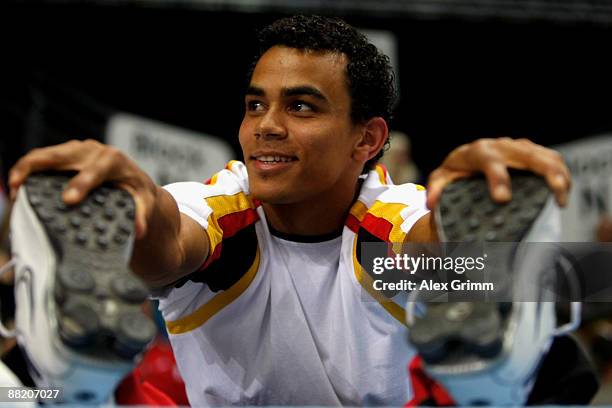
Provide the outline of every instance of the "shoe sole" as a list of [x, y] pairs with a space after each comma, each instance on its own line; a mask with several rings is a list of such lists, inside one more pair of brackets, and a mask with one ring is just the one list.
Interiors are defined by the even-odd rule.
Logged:
[[498, 204], [492, 201], [486, 181], [483, 177], [477, 177], [455, 181], [446, 187], [442, 194], [435, 214], [440, 240], [446, 242], [518, 242], [523, 238], [534, 221], [539, 215], [550, 196], [550, 192], [544, 180], [530, 172], [520, 171], [511, 171], [512, 189], [512, 200], [506, 204]]
[[155, 335], [156, 329], [150, 318], [143, 313], [142, 305], [148, 294], [148, 289], [128, 268], [134, 237], [135, 204], [129, 193], [116, 187], [105, 185], [94, 190], [78, 205], [68, 206], [63, 202], [61, 195], [72, 175], [67, 173], [38, 173], [29, 177], [25, 184], [28, 201], [46, 231], [56, 256], [56, 264], [53, 294], [56, 306], [58, 335], [63, 344], [78, 354], [97, 361], [114, 360], [130, 361], [145, 348]]
[[[497, 204], [491, 200], [487, 183], [484, 177], [477, 177], [455, 181], [445, 188], [435, 212], [436, 223], [440, 240], [444, 242], [520, 242], [526, 235], [550, 197], [550, 192], [544, 180], [532, 173], [521, 171], [511, 171], [512, 189], [513, 200], [506, 204]], [[426, 363], [451, 365], [460, 360], [464, 363], [469, 355], [473, 360], [494, 358], [503, 351], [505, 326], [512, 308], [512, 302], [489, 303], [479, 302], [450, 302], [439, 304], [428, 304], [426, 314], [416, 319], [409, 332], [409, 340], [415, 346]]]

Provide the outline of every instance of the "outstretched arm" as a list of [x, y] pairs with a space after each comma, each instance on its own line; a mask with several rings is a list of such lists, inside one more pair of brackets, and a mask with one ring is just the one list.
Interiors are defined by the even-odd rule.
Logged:
[[[454, 149], [446, 158], [441, 165], [430, 174], [428, 184], [427, 206], [431, 209], [435, 208], [446, 185], [459, 178], [464, 178], [477, 173], [484, 173], [487, 180], [491, 196], [494, 201], [501, 203], [511, 200], [512, 193], [508, 168], [528, 170], [543, 177], [554, 194], [557, 202], [561, 207], [566, 205], [571, 184], [571, 178], [569, 170], [558, 152], [536, 144], [526, 139], [496, 138], [498, 139], [480, 139]], [[407, 241], [418, 242], [429, 242], [438, 240], [435, 224], [434, 217], [429, 213], [418, 221], [413, 227], [407, 237]]]
[[62, 144], [33, 150], [20, 159], [11, 170], [9, 176], [10, 198], [15, 199], [18, 189], [25, 181], [29, 174], [39, 171], [52, 170], [77, 171], [76, 175], [72, 178], [63, 194], [65, 204], [72, 205], [79, 203], [91, 190], [105, 182], [111, 182], [131, 193], [136, 205], [136, 241], [131, 263], [132, 268], [150, 287], [160, 287], [172, 283], [191, 272], [201, 265], [208, 256], [209, 244], [207, 236], [200, 225], [188, 217], [180, 214], [176, 203], [170, 194], [153, 182], [148, 175], [118, 149], [93, 140], [73, 141]]

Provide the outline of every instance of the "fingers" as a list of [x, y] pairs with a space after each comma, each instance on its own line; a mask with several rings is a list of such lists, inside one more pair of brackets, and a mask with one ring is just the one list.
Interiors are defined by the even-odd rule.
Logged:
[[135, 205], [136, 209], [135, 214], [135, 221], [136, 239], [141, 239], [146, 235], [147, 229], [147, 208], [149, 207], [147, 203], [147, 199], [143, 195], [141, 191], [133, 186], [128, 184], [120, 183], [119, 186], [124, 189], [130, 193], [134, 200]]
[[73, 205], [81, 201], [92, 190], [100, 185], [107, 180], [112, 181], [114, 177], [120, 179], [121, 175], [117, 174], [116, 167], [120, 165], [120, 153], [117, 149], [109, 147], [105, 147], [79, 166], [81, 168], [78, 174], [69, 181], [62, 196], [67, 205]]
[[428, 180], [427, 189], [427, 199], [426, 204], [429, 209], [433, 209], [438, 203], [444, 188], [453, 181], [457, 179], [469, 176], [472, 173], [463, 171], [454, 171], [443, 168], [439, 168], [433, 172], [432, 172]]
[[9, 173], [9, 182], [10, 196], [13, 201], [16, 198], [17, 190], [33, 172], [45, 170], [79, 170], [79, 162], [89, 157], [92, 149], [95, 145], [102, 146], [99, 142], [93, 141], [78, 141], [74, 140], [58, 145], [34, 149], [17, 161]]
[[548, 162], [545, 166], [545, 171], [543, 175], [545, 176], [547, 183], [554, 194], [557, 202], [561, 207], [567, 205], [570, 189], [571, 191], [571, 174], [561, 155], [555, 151], [549, 150], [549, 155]]
[[451, 166], [466, 169], [470, 175], [479, 172], [484, 173], [489, 187], [489, 192], [493, 200], [500, 203], [506, 202], [511, 199], [511, 186], [510, 179], [505, 158], [500, 152], [498, 146], [499, 142], [504, 142], [508, 139], [480, 139], [476, 141], [457, 149], [457, 156], [449, 155], [448, 161]]
[[70, 142], [62, 145], [34, 149], [17, 161], [9, 173], [9, 182], [10, 196], [14, 201], [18, 189], [25, 181], [30, 174], [36, 171], [52, 168], [62, 169], [69, 164], [70, 153], [75, 146]]
[[123, 188], [131, 194], [134, 200], [136, 208], [135, 219], [136, 239], [141, 239], [146, 236], [148, 229], [148, 224], [147, 220], [151, 217], [157, 198], [156, 194], [157, 190], [154, 185], [148, 185], [144, 183], [136, 187], [132, 184], [120, 183], [119, 187]]
[[103, 182], [103, 174], [97, 173], [92, 169], [88, 169], [80, 172], [70, 180], [62, 195], [64, 202], [69, 205], [74, 205], [81, 201], [91, 190]]
[[511, 186], [510, 177], [503, 157], [498, 150], [497, 146], [498, 140], [494, 139], [481, 139], [469, 144], [463, 145], [451, 152], [440, 168], [433, 172], [429, 184], [433, 191], [428, 192], [428, 207], [433, 208], [437, 203], [444, 187], [455, 179], [465, 177], [478, 172], [484, 173], [488, 183], [490, 195], [494, 201], [502, 203], [511, 200]]
[[70, 179], [62, 195], [64, 202], [69, 205], [74, 205], [80, 202], [94, 189], [106, 181], [115, 183], [132, 194], [136, 207], [136, 214], [135, 221], [137, 238], [142, 238], [146, 234], [148, 221], [155, 203], [155, 197], [156, 187], [152, 180], [119, 150], [93, 140], [73, 141], [59, 145], [37, 149], [33, 150], [19, 160], [11, 170], [9, 177], [10, 195], [14, 201], [18, 189], [32, 172], [46, 170], [75, 170], [78, 174]]
[[549, 187], [555, 196], [557, 203], [561, 206], [566, 206], [571, 185], [571, 174], [561, 155], [555, 151], [536, 144], [526, 139], [513, 140], [511, 139], [504, 139], [500, 145], [500, 149], [506, 158], [506, 163], [511, 167], [529, 170], [545, 178]]
[[440, 197], [445, 186], [452, 181], [446, 174], [448, 172], [442, 169], [438, 169], [433, 171], [429, 177], [427, 185], [427, 199], [426, 204], [429, 209], [433, 210], [439, 201]]
[[147, 209], [151, 207], [145, 202], [147, 201], [142, 195], [138, 194], [133, 195], [136, 206], [136, 216], [135, 221], [136, 235], [136, 239], [141, 239], [146, 236], [148, 227], [147, 222]]
[[511, 198], [511, 179], [507, 167], [500, 162], [496, 161], [491, 161], [485, 165], [483, 169], [488, 185], [490, 194], [493, 200], [499, 203], [508, 202]]
[[567, 205], [569, 192], [570, 188], [570, 181], [564, 176], [560, 174], [548, 174], [545, 176], [547, 183], [555, 196], [555, 199], [559, 206], [563, 207]]
[[435, 206], [445, 185], [457, 178], [480, 172], [485, 173], [491, 196], [494, 201], [501, 203], [506, 202], [511, 199], [511, 183], [508, 168], [528, 170], [544, 177], [557, 202], [561, 206], [566, 206], [571, 185], [571, 175], [561, 155], [555, 151], [536, 144], [526, 139], [498, 138], [500, 139], [481, 139], [459, 147], [451, 152], [440, 168], [432, 173], [429, 186], [432, 190], [428, 194], [427, 204], [430, 209]]
[[136, 239], [144, 237], [147, 231], [147, 223], [151, 210], [155, 204], [155, 197], [151, 192], [156, 190], [154, 184], [148, 177], [143, 175], [135, 165], [127, 159], [120, 150], [106, 146], [99, 155], [80, 172], [70, 180], [64, 192], [63, 199], [68, 204], [77, 203], [85, 197], [94, 189], [106, 181], [117, 182], [118, 186], [128, 191], [132, 196], [136, 205], [135, 218]]
[[[486, 177], [492, 199], [497, 202], [502, 203], [511, 200], [511, 183], [509, 174], [506, 167], [495, 162], [491, 162], [484, 167], [483, 171]], [[431, 173], [428, 181], [427, 190], [427, 199], [426, 204], [429, 209], [433, 209], [438, 203], [444, 188], [453, 181], [462, 178], [467, 177], [474, 173], [471, 171], [454, 171], [440, 168]]]

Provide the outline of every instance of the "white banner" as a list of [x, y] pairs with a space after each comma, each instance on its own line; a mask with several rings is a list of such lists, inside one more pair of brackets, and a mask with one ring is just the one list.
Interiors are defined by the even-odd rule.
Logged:
[[603, 214], [612, 214], [612, 135], [602, 135], [560, 145], [555, 147], [565, 158], [572, 174], [572, 188], [568, 205], [562, 212], [562, 233], [563, 241], [574, 241], [579, 242], [594, 241], [597, 223]]
[[122, 150], [131, 158], [160, 185], [178, 181], [204, 181], [223, 168], [229, 160], [234, 159], [234, 155], [230, 145], [222, 139], [173, 126], [159, 122], [129, 114], [120, 113], [111, 117], [107, 126], [106, 137], [106, 142]]

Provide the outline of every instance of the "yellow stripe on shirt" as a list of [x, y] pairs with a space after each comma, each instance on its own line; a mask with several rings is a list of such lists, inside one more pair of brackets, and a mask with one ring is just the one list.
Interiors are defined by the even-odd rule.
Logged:
[[166, 326], [170, 334], [182, 334], [196, 329], [204, 324], [212, 317], [226, 306], [239, 297], [249, 286], [255, 277], [260, 263], [260, 252], [258, 247], [256, 253], [255, 260], [249, 269], [238, 281], [227, 290], [221, 292], [216, 295], [209, 301], [201, 306], [195, 311], [189, 315], [174, 321], [167, 322]]
[[251, 197], [241, 192], [231, 195], [222, 195], [205, 198], [206, 203], [211, 207], [212, 212], [208, 219], [208, 227], [207, 231], [210, 243], [210, 253], [212, 254], [217, 246], [223, 240], [223, 231], [217, 222], [220, 218], [226, 215], [246, 210], [254, 207]]
[[400, 243], [404, 241], [406, 233], [400, 228], [404, 221], [401, 215], [401, 211], [408, 207], [408, 205], [399, 203], [385, 203], [377, 200], [367, 212], [377, 217], [382, 218], [392, 224], [392, 229], [389, 236], [389, 241], [393, 243]]
[[355, 236], [353, 247], [353, 256], [354, 272], [358, 281], [365, 290], [393, 317], [400, 323], [406, 327], [405, 316], [405, 309], [400, 306], [392, 300], [386, 297], [380, 292], [375, 290], [373, 286], [373, 281], [369, 274], [364, 271], [357, 258], [356, 253], [357, 238]]
[[382, 185], [387, 185], [385, 170], [380, 166], [382, 165], [376, 165], [375, 169], [378, 175], [379, 181]]

